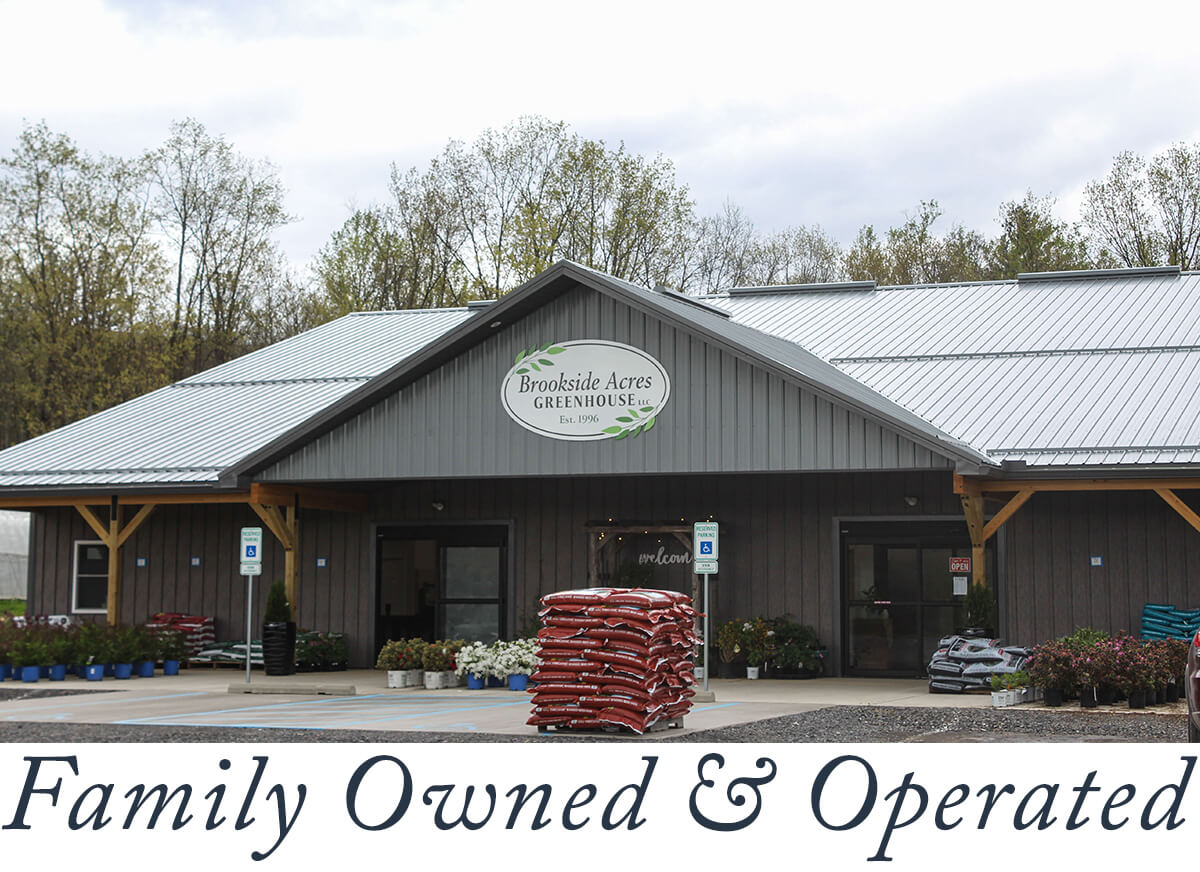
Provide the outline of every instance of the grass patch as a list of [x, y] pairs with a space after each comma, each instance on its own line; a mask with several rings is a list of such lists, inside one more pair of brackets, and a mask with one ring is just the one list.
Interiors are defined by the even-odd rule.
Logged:
[[26, 599], [0, 598], [0, 614], [7, 612], [15, 616], [24, 616], [26, 612]]

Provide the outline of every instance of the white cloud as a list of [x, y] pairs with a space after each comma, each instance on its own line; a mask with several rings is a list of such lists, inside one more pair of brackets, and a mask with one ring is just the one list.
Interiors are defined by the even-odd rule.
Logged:
[[83, 0], [53, 4], [0, 0], [0, 17], [11, 35], [0, 63], [7, 94], [0, 110], [0, 137], [12, 143], [24, 120], [43, 119], [87, 148], [129, 155], [162, 141], [171, 120], [193, 115], [253, 156], [273, 159], [290, 191], [289, 209], [303, 218], [282, 236], [293, 260], [305, 261], [345, 217], [348, 202], [364, 204], [385, 197], [388, 163], [423, 164], [451, 138], [468, 139], [526, 113], [564, 120], [581, 134], [668, 156], [706, 212], [732, 197], [761, 228], [818, 222], [847, 242], [861, 223], [891, 224], [921, 198], [938, 197], [949, 217], [988, 231], [999, 201], [1032, 190], [1058, 194], [1063, 209], [1121, 148], [1144, 151], [1200, 136], [1197, 71], [1185, 44], [1199, 17], [1191, 7], [1142, 3], [1136, 9], [1092, 3], [864, 3], [532, 2], [215, 2]]

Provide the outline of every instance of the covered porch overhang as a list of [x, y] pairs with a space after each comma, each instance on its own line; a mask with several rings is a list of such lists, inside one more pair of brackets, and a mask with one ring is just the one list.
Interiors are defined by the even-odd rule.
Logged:
[[[40, 493], [0, 496], [0, 509], [32, 510], [54, 507], [74, 507], [108, 550], [106, 618], [109, 624], [119, 624], [121, 609], [121, 549], [159, 505], [244, 504], [254, 511], [283, 547], [285, 555], [284, 580], [293, 618], [297, 618], [298, 589], [299, 509], [307, 509], [359, 513], [367, 511], [367, 497], [364, 493], [309, 487], [253, 483], [245, 490], [136, 490]], [[123, 520], [127, 507], [138, 507], [131, 518]], [[107, 507], [106, 518], [95, 511]]]
[[[1036, 494], [1044, 492], [1153, 491], [1176, 511], [1192, 527], [1200, 533], [1200, 515], [1179, 496], [1177, 490], [1200, 490], [1200, 477], [1154, 478], [1121, 477], [1033, 478], [998, 479], [955, 474], [953, 491], [960, 497], [972, 545], [972, 584], [988, 585], [984, 552], [986, 542]], [[1002, 505], [989, 519], [986, 514], [985, 500], [1002, 501]]]

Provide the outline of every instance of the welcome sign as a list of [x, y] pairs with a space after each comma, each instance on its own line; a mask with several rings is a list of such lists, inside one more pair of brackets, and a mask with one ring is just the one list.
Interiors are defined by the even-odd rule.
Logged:
[[574, 340], [537, 346], [521, 351], [501, 384], [501, 399], [506, 412], [522, 427], [549, 438], [577, 441], [634, 438], [651, 430], [670, 397], [670, 380], [663, 366], [645, 351], [620, 343], [600, 340]]

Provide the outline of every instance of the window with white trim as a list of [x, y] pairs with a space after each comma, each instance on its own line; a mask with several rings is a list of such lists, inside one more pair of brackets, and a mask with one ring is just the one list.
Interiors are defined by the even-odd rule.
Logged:
[[107, 612], [108, 578], [108, 548], [103, 542], [96, 540], [76, 540], [74, 544], [72, 599], [72, 613], [101, 614]]

